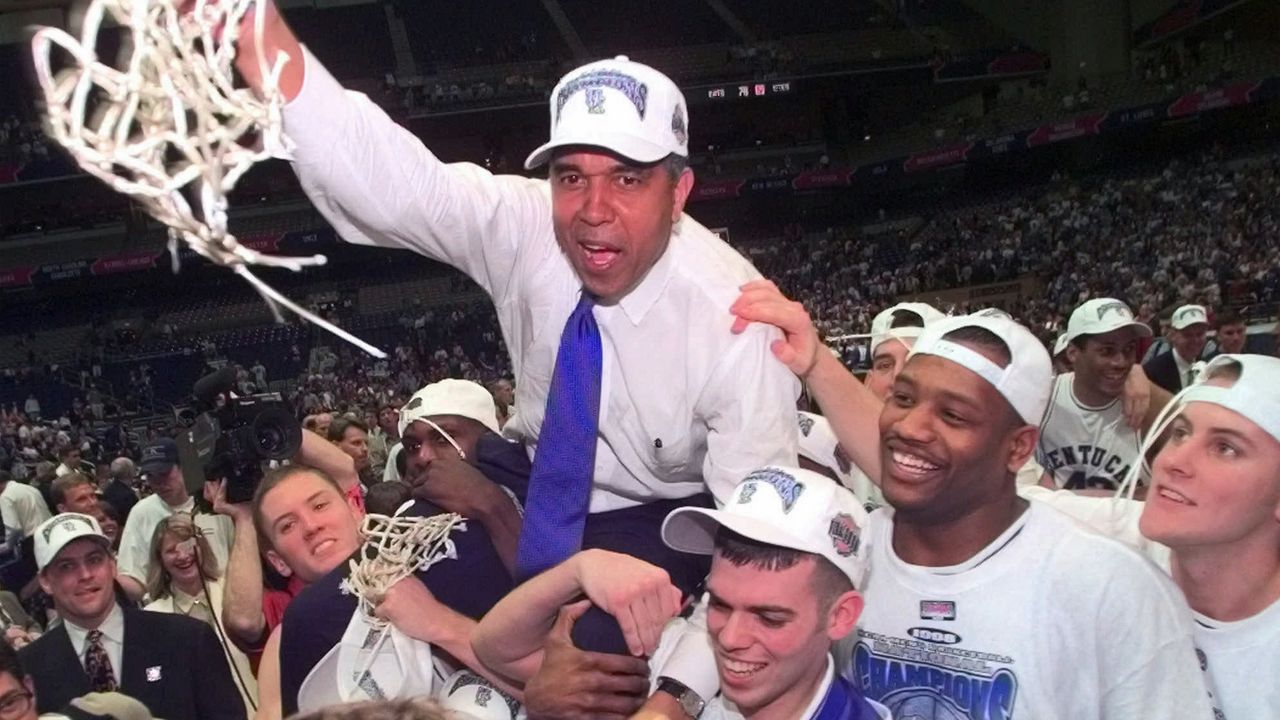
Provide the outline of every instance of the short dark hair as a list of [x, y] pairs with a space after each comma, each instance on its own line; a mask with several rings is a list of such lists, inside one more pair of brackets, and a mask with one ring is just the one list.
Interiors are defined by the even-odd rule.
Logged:
[[326, 438], [332, 442], [339, 442], [343, 440], [348, 429], [354, 427], [362, 431], [367, 435], [369, 431], [368, 426], [363, 422], [357, 419], [344, 416], [339, 416], [332, 421], [328, 429]]
[[74, 445], [67, 445], [60, 449], [58, 453], [59, 459], [64, 459], [73, 452], [77, 453], [81, 453], [81, 447]]
[[1011, 351], [1007, 343], [993, 332], [982, 327], [976, 326], [965, 326], [945, 334], [943, 339], [957, 343], [975, 345], [994, 354], [997, 358], [996, 364], [1003, 368], [1008, 366], [1012, 361]]
[[11, 675], [20, 685], [27, 675], [17, 651], [7, 642], [0, 642], [0, 674], [6, 673]]
[[317, 476], [330, 485], [345, 499], [345, 493], [338, 482], [326, 472], [310, 466], [297, 464], [292, 464], [278, 468], [267, 473], [260, 482], [255, 490], [251, 503], [252, 518], [258, 534], [261, 549], [273, 549], [265, 519], [262, 514], [262, 506], [266, 495], [272, 490], [290, 478], [297, 475], [306, 474]]
[[1229, 325], [1233, 325], [1246, 324], [1243, 316], [1236, 310], [1229, 308], [1223, 308], [1215, 314], [1214, 328], [1217, 329]]
[[907, 327], [924, 327], [924, 318], [918, 313], [912, 310], [900, 309], [892, 312], [889, 329]]
[[411, 498], [411, 489], [407, 483], [401, 481], [377, 482], [368, 488], [365, 498], [365, 507], [368, 512], [389, 516], [394, 515], [397, 509]]
[[688, 157], [675, 153], [671, 153], [664, 158], [660, 162], [668, 177], [673, 182], [677, 181], [688, 166]]
[[795, 566], [807, 557], [815, 561], [812, 585], [821, 613], [827, 612], [841, 595], [855, 589], [850, 579], [829, 560], [819, 555], [765, 543], [749, 538], [722, 526], [717, 531], [714, 541], [715, 552], [728, 562], [737, 567], [749, 566], [761, 570], [774, 572], [788, 569]]

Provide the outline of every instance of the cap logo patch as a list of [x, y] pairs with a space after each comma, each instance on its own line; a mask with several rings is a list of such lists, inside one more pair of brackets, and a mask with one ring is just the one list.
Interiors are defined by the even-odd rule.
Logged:
[[1204, 317], [1204, 312], [1198, 308], [1187, 308], [1182, 310], [1175, 315], [1175, 318], [1181, 320], [1190, 317]]
[[1101, 304], [1096, 311], [1098, 320], [1102, 320], [1107, 313], [1114, 312], [1118, 314], [1125, 319], [1132, 319], [1132, 313], [1128, 306], [1122, 302], [1116, 301]]
[[799, 428], [801, 433], [805, 438], [809, 436], [815, 423], [814, 419], [808, 416], [800, 414], [798, 417]]
[[[755, 471], [748, 475], [744, 482], [749, 482], [753, 484], [766, 484], [774, 489], [778, 494], [782, 502], [784, 513], [789, 513], [803, 491], [805, 486], [790, 474], [774, 469], [763, 469]], [[744, 493], [754, 493], [754, 487], [750, 490], [744, 487]]]
[[847, 557], [856, 553], [860, 545], [860, 537], [857, 526], [851, 515], [841, 512], [831, 519], [828, 532], [837, 554], [843, 557]]
[[671, 127], [677, 142], [683, 145], [687, 143], [687, 127], [682, 112], [682, 108], [678, 103], [673, 114]]
[[834, 458], [841, 473], [846, 474], [852, 471], [852, 464], [851, 460], [841, 445], [838, 442], [834, 451]]
[[48, 543], [51, 535], [55, 530], [61, 529], [67, 532], [75, 532], [80, 529], [77, 525], [82, 525], [86, 527], [91, 531], [93, 530], [92, 524], [82, 516], [76, 515], [71, 515], [58, 523], [47, 526], [43, 531], [44, 542]]
[[591, 114], [604, 114], [605, 110], [604, 105], [605, 96], [601, 88], [587, 88], [584, 93], [588, 111]]
[[563, 107], [573, 95], [583, 90], [596, 89], [594, 96], [598, 99], [593, 103], [593, 93], [587, 93], [587, 105], [589, 113], [604, 113], [602, 88], [610, 88], [620, 93], [628, 99], [635, 108], [642, 121], [647, 109], [647, 101], [648, 89], [646, 84], [624, 73], [614, 70], [602, 69], [588, 72], [564, 83], [558, 92], [556, 98], [555, 121], [559, 122]]

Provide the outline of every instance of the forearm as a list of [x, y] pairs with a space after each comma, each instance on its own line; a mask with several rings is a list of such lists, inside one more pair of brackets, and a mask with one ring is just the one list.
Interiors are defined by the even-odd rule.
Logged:
[[263, 609], [264, 581], [255, 528], [250, 517], [237, 517], [235, 535], [226, 570], [226, 588], [223, 599], [223, 616], [228, 632], [242, 644], [249, 645], [260, 642], [266, 621]]
[[280, 628], [276, 628], [270, 636], [264, 649], [258, 675], [258, 709], [254, 720], [279, 720], [283, 716], [280, 680], [279, 650], [280, 644]]
[[489, 611], [472, 633], [471, 640], [476, 658], [492, 671], [520, 682], [525, 682], [536, 672], [541, 661], [542, 648], [561, 608], [583, 592], [577, 577], [576, 566], [579, 556], [575, 555], [568, 560], [517, 587]]
[[881, 465], [878, 420], [884, 404], [863, 384], [845, 368], [838, 358], [819, 348], [817, 361], [805, 380], [842, 446], [855, 464], [876, 484], [880, 484]]
[[471, 638], [478, 625], [476, 621], [461, 614], [447, 607], [441, 605], [430, 610], [437, 615], [419, 627], [412, 623], [398, 629], [413, 638], [428, 643], [450, 655], [457, 662], [478, 673], [496, 685], [502, 690], [522, 701], [522, 690], [499, 674], [494, 672], [479, 661], [472, 646]]
[[357, 485], [359, 480], [354, 460], [339, 448], [314, 432], [303, 429], [302, 434], [302, 442], [300, 450], [294, 459], [297, 463], [309, 466], [325, 473], [338, 482], [344, 492]]

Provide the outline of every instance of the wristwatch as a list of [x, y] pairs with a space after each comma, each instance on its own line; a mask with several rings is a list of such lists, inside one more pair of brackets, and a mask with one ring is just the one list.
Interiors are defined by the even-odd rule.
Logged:
[[676, 699], [682, 710], [691, 718], [698, 718], [705, 706], [705, 702], [697, 693], [678, 681], [667, 677], [661, 677], [658, 682], [657, 689], [670, 695]]

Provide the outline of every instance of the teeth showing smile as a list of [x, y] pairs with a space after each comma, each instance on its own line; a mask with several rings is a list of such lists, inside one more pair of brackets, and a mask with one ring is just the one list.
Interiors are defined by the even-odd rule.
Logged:
[[1159, 496], [1174, 503], [1186, 505], [1196, 505], [1184, 495], [1170, 488], [1161, 486], [1158, 491]]
[[312, 551], [313, 555], [317, 555], [329, 549], [337, 541], [330, 539], [317, 544]]
[[937, 470], [938, 466], [932, 464], [920, 457], [898, 451], [894, 451], [892, 456], [895, 463], [906, 468], [924, 472]]
[[732, 675], [740, 677], [748, 677], [758, 672], [767, 666], [763, 663], [752, 663], [724, 658], [722, 661], [724, 670]]

